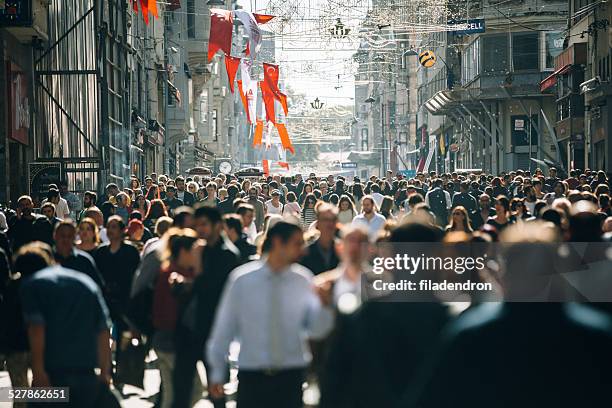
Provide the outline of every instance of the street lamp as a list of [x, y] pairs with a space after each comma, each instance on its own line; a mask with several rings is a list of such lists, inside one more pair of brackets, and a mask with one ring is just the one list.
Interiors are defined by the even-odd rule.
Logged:
[[318, 110], [322, 109], [324, 105], [325, 104], [321, 102], [318, 97], [311, 103], [312, 108]]
[[364, 102], [366, 103], [370, 103], [371, 104], [375, 102], [376, 101], [374, 97], [373, 96], [369, 96]]
[[351, 30], [351, 29], [347, 28], [342, 22], [340, 18], [337, 18], [337, 20], [335, 26], [329, 30], [331, 34], [331, 36], [337, 39], [343, 39], [347, 37]]

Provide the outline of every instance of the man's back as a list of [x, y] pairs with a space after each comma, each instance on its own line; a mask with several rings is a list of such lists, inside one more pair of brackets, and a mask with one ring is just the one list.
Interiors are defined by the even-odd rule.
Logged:
[[222, 214], [228, 214], [233, 213], [236, 211], [235, 210], [233, 202], [235, 198], [231, 198], [229, 197], [224, 200], [220, 202], [218, 207]]
[[506, 305], [486, 304], [466, 313], [447, 331], [445, 341], [423, 379], [423, 384], [407, 392], [404, 406], [435, 407], [558, 407], [593, 406], [604, 398], [609, 399], [609, 387], [612, 382], [612, 373], [609, 368], [612, 361], [612, 324], [608, 317], [584, 305], [550, 303], [544, 304], [519, 303]]
[[299, 263], [308, 268], [315, 276], [323, 272], [328, 271], [337, 267], [340, 261], [339, 257], [335, 249], [335, 245], [332, 245], [327, 252], [319, 245], [319, 238], [311, 243], [305, 248], [304, 255], [300, 260]]
[[24, 217], [19, 219], [20, 218], [15, 217], [10, 220], [9, 225], [8, 236], [12, 246], [12, 251], [15, 252], [22, 246], [30, 242], [37, 241], [41, 241], [51, 245], [53, 241], [52, 237], [53, 233], [53, 227], [47, 217], [37, 215], [33, 215], [33, 218], [29, 219]]
[[240, 264], [240, 251], [228, 240], [222, 238], [219, 242], [212, 246], [207, 246], [203, 252], [203, 268], [204, 272], [197, 277], [194, 283], [193, 293], [198, 306], [197, 321], [195, 327], [198, 338], [203, 341], [208, 338], [213, 322], [216, 310], [224, 287], [231, 271]]
[[54, 255], [57, 263], [61, 264], [64, 267], [84, 274], [90, 277], [100, 288], [105, 289], [105, 283], [104, 279], [97, 268], [93, 257], [84, 251], [74, 248], [68, 257], [63, 257], [55, 251]]
[[109, 328], [108, 312], [100, 290], [94, 281], [86, 275], [58, 266], [52, 266], [38, 272], [23, 282], [21, 287], [24, 315], [29, 325], [45, 325], [45, 367], [48, 371], [69, 369], [90, 370], [98, 366], [97, 346], [98, 333]]
[[445, 324], [449, 321], [450, 316], [447, 307], [434, 301], [422, 303], [415, 303], [389, 298], [389, 301], [381, 300], [366, 302], [352, 315], [338, 315], [336, 332], [332, 342], [327, 363], [325, 380], [321, 386], [322, 391], [321, 408], [364, 407], [392, 407], [400, 398], [405, 387], [418, 377], [421, 364], [433, 349]]

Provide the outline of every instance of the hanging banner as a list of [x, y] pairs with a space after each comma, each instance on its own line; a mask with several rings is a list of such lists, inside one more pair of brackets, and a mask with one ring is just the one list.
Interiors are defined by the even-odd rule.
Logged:
[[266, 177], [269, 176], [270, 172], [269, 165], [269, 161], [264, 159], [262, 162], [264, 174]]
[[240, 66], [243, 90], [245, 95], [247, 104], [246, 105], [247, 117], [252, 124], [255, 121], [257, 116], [257, 92], [258, 82], [252, 79], [250, 75], [251, 61], [245, 58], [241, 60]]
[[274, 124], [276, 123], [274, 102], [275, 102], [274, 96], [268, 85], [266, 81], [260, 81], [259, 83], [262, 94], [262, 98], [265, 106], [266, 114], [266, 120]]
[[238, 80], [237, 82], [239, 93], [243, 106], [244, 109], [246, 113], [248, 123], [252, 124], [252, 122], [249, 116], [248, 105], [247, 101], [246, 96], [243, 89], [242, 80]]
[[295, 150], [290, 140], [286, 126], [282, 123], [277, 123], [276, 126], [277, 130], [278, 130], [282, 145], [284, 149], [288, 150], [293, 154], [295, 154]]
[[279, 68], [277, 65], [266, 63], [263, 64], [264, 70], [264, 80], [268, 85], [269, 88], [272, 93], [274, 98], [280, 102], [286, 115], [288, 115], [288, 111], [287, 96], [281, 92], [278, 86], [279, 76], [280, 75]]
[[241, 59], [237, 57], [229, 56], [231, 55], [225, 55], [225, 64], [228, 77], [229, 84], [231, 93], [234, 93], [234, 83]]
[[159, 18], [158, 11], [156, 0], [148, 0], [148, 8], [151, 12], [155, 18]]
[[256, 126], [254, 135], [253, 144], [254, 147], [262, 144], [263, 132], [263, 121], [258, 119], [256, 122]]
[[18, 65], [11, 62], [7, 62], [8, 98], [7, 102], [9, 114], [7, 118], [8, 132], [8, 137], [13, 140], [25, 145], [29, 145], [30, 117], [29, 86], [28, 77]]
[[233, 27], [233, 16], [231, 11], [220, 9], [210, 9], [211, 14], [211, 18], [208, 53], [208, 61], [211, 62], [217, 51], [221, 50], [228, 56], [231, 52]]
[[251, 60], [255, 59], [261, 48], [262, 41], [263, 37], [262, 32], [255, 17], [252, 13], [245, 10], [234, 10], [234, 14], [239, 21], [243, 24], [245, 32], [249, 38], [248, 49]]
[[253, 13], [253, 15], [255, 19], [258, 24], [265, 24], [272, 20], [272, 19], [276, 17], [274, 15], [270, 15]]
[[148, 17], [149, 12], [148, 7], [148, 0], [139, 0], [144, 21], [147, 26], [149, 22], [149, 15]]

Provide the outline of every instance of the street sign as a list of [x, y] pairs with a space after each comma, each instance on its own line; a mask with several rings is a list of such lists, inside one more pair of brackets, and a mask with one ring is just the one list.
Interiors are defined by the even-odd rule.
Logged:
[[398, 172], [407, 178], [412, 178], [416, 177], [416, 170], [412, 169], [407, 169], [409, 170], [401, 170]]
[[485, 24], [485, 19], [471, 19], [467, 20], [458, 20], [450, 21], [448, 25], [456, 25], [461, 26], [461, 29], [453, 30], [452, 33], [460, 35], [483, 33], [486, 31]]
[[356, 169], [358, 166], [356, 162], [344, 162], [342, 163], [341, 164], [341, 168], [344, 169]]
[[449, 146], [449, 151], [453, 153], [457, 153], [460, 149], [459, 145], [456, 143], [454, 143]]

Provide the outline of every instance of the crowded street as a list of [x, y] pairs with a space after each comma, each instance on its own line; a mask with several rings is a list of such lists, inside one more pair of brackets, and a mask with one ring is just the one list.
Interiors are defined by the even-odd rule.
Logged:
[[612, 3], [595, 0], [0, 0], [0, 408], [566, 408], [611, 406], [612, 353]]

